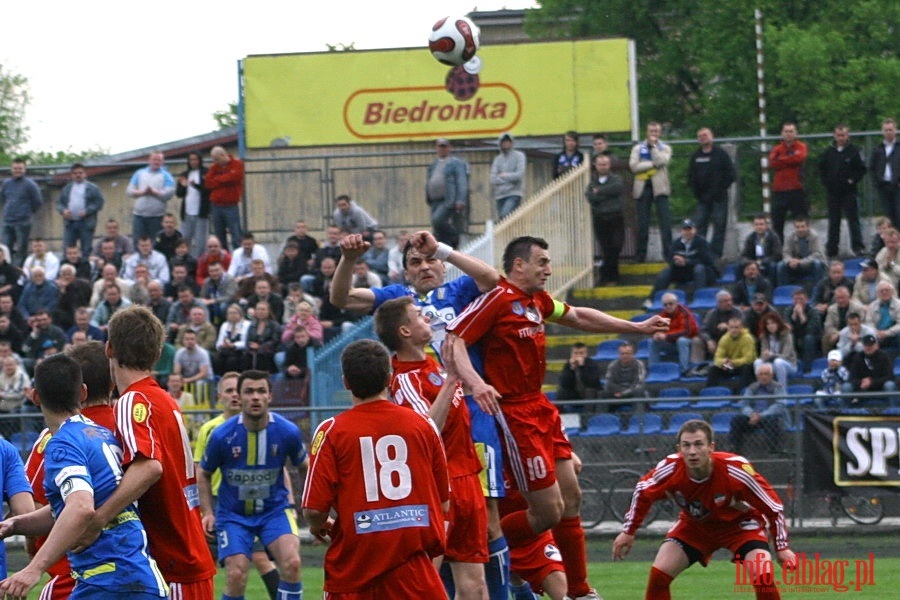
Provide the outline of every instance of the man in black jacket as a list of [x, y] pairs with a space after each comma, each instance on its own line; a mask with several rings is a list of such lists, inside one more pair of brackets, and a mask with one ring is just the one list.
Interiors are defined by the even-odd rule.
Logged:
[[818, 165], [821, 179], [827, 192], [828, 212], [828, 237], [826, 247], [827, 257], [836, 257], [839, 249], [841, 214], [846, 217], [850, 235], [850, 244], [853, 252], [857, 255], [863, 254], [865, 250], [861, 232], [857, 194], [857, 185], [867, 171], [859, 148], [849, 141], [849, 130], [846, 125], [840, 124], [834, 127], [834, 143], [825, 150], [821, 156]]
[[882, 205], [883, 214], [888, 217], [896, 227], [900, 222], [900, 146], [897, 142], [896, 135], [896, 122], [889, 118], [882, 121], [882, 128], [883, 142], [874, 148], [869, 161], [869, 172], [878, 190]]
[[697, 132], [697, 138], [700, 146], [692, 156], [688, 172], [688, 184], [697, 200], [695, 218], [698, 233], [706, 239], [709, 222], [714, 226], [710, 246], [712, 253], [720, 258], [723, 253], [727, 220], [728, 189], [735, 179], [735, 170], [730, 156], [720, 147], [713, 143], [714, 138], [711, 129], [704, 127]]
[[[843, 393], [849, 395], [855, 392], [895, 391], [896, 387], [890, 358], [887, 353], [880, 349], [876, 335], [867, 335], [862, 338], [863, 352], [854, 354], [849, 367], [850, 381], [843, 384]], [[853, 398], [850, 404], [856, 404], [859, 399]], [[892, 397], [889, 403], [894, 404], [894, 400]]]
[[745, 239], [742, 249], [741, 256], [742, 262], [756, 261], [759, 265], [762, 273], [770, 282], [774, 283], [777, 263], [782, 260], [783, 253], [782, 246], [782, 241], [770, 228], [765, 214], [756, 214], [753, 219], [753, 231]]
[[557, 400], [579, 400], [597, 398], [601, 383], [602, 373], [598, 364], [588, 356], [587, 346], [581, 342], [576, 342], [571, 348], [569, 360], [565, 364], [558, 379]]
[[649, 307], [652, 303], [652, 297], [657, 291], [667, 289], [671, 283], [682, 284], [693, 284], [694, 290], [710, 285], [716, 278], [716, 273], [713, 256], [708, 242], [701, 236], [697, 235], [694, 223], [691, 219], [684, 219], [682, 223], [682, 232], [681, 236], [673, 240], [671, 246], [671, 254], [668, 258], [669, 265], [660, 272], [655, 281], [650, 299], [645, 303], [645, 307]]
[[612, 165], [610, 157], [600, 153], [594, 160], [595, 175], [585, 191], [585, 196], [591, 207], [592, 221], [595, 239], [600, 243], [603, 253], [603, 264], [601, 268], [601, 278], [605, 285], [615, 285], [619, 279], [619, 255], [624, 244], [625, 223], [623, 214], [624, 206], [623, 200], [624, 182], [621, 176], [611, 172]]

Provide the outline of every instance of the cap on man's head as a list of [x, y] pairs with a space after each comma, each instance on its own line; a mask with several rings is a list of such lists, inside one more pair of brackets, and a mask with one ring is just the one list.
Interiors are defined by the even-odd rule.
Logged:
[[439, 138], [435, 141], [436, 146], [450, 146], [450, 141], [446, 138]]
[[684, 219], [681, 224], [682, 229], [692, 228], [696, 227], [695, 226], [694, 222], [690, 219]]
[[868, 334], [869, 335], [865, 335], [862, 339], [862, 343], [865, 345], [869, 346], [873, 345], [877, 343], [877, 339], [874, 335]]
[[757, 304], [766, 304], [768, 301], [767, 297], [764, 293], [758, 292], [754, 294], [752, 299], [752, 303]]
[[827, 355], [827, 360], [831, 361], [834, 360], [839, 362], [843, 360], [842, 353], [838, 350], [831, 350]]
[[862, 261], [861, 264], [862, 268], [868, 268], [879, 269], [879, 266], [876, 260], [872, 258]]

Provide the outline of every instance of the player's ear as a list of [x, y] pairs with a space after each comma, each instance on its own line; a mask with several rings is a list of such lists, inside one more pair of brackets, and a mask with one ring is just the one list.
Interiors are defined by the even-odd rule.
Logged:
[[80, 402], [83, 404], [87, 398], [88, 394], [87, 384], [82, 383], [81, 386]]
[[41, 405], [40, 396], [35, 387], [31, 387], [26, 390], [25, 394], [28, 398], [35, 406], [40, 407]]

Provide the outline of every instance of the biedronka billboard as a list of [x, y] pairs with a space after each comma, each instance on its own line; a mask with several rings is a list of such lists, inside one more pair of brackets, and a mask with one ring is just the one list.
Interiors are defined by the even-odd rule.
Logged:
[[484, 64], [477, 77], [448, 78], [451, 68], [436, 61], [426, 48], [249, 56], [242, 61], [246, 142], [248, 147], [291, 146], [323, 146], [368, 143], [387, 143], [438, 138], [464, 138], [492, 137], [508, 130], [519, 136], [557, 135], [572, 129], [585, 132], [630, 132], [632, 111], [629, 76], [629, 39], [525, 43], [483, 46], [478, 53]]

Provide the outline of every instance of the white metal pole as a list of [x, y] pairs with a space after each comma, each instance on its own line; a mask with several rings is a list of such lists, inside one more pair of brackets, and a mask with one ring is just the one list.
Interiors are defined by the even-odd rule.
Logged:
[[765, 82], [762, 12], [757, 8], [754, 12], [755, 19], [758, 101], [760, 148], [761, 179], [763, 206], [763, 210], [766, 214], [771, 212], [768, 153], [769, 151], [767, 142]]

